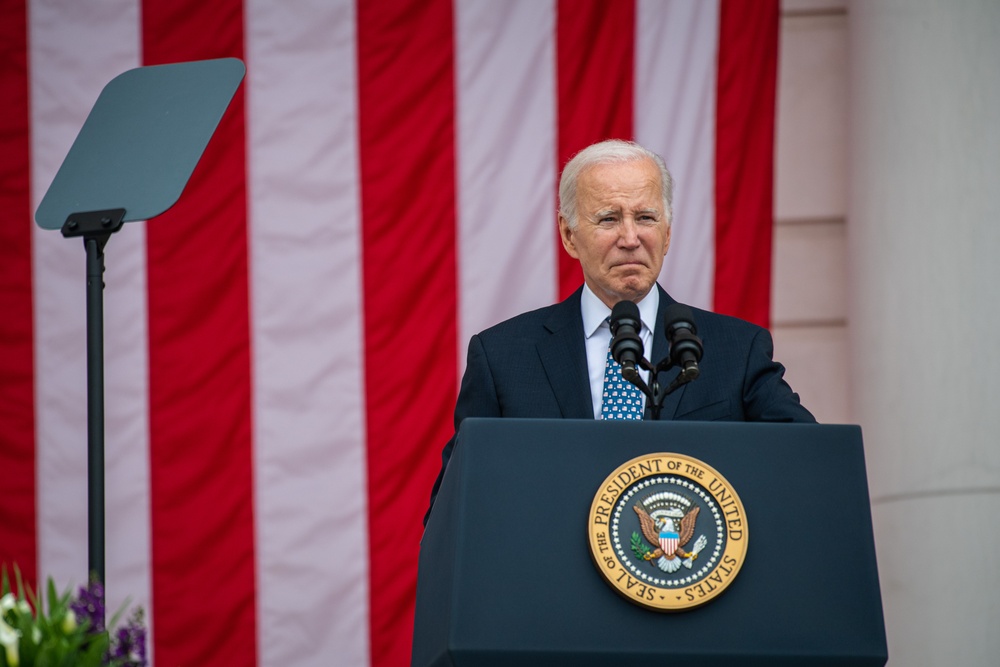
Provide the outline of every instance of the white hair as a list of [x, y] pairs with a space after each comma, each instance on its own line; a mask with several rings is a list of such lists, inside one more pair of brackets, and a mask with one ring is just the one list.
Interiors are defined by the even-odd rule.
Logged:
[[561, 174], [559, 189], [560, 213], [568, 222], [571, 229], [577, 226], [577, 192], [579, 176], [588, 168], [599, 164], [626, 163], [641, 160], [651, 160], [657, 167], [660, 173], [661, 189], [667, 224], [672, 222], [672, 201], [673, 179], [663, 159], [655, 153], [632, 141], [612, 139], [593, 144], [579, 151], [566, 165]]

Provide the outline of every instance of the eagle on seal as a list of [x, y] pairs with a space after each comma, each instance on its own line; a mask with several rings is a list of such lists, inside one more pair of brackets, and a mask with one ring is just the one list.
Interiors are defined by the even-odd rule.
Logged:
[[675, 525], [675, 518], [661, 515], [655, 518], [646, 512], [639, 504], [632, 507], [638, 516], [642, 533], [648, 542], [656, 548], [644, 556], [645, 560], [650, 561], [657, 559], [657, 565], [661, 570], [672, 573], [678, 570], [682, 564], [689, 568], [707, 541], [704, 536], [700, 536], [691, 552], [686, 552], [684, 548], [694, 535], [695, 525], [700, 508], [695, 506], [679, 519], [680, 525], [679, 531]]

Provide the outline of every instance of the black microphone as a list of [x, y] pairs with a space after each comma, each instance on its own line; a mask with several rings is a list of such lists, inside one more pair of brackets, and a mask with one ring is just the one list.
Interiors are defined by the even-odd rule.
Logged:
[[613, 337], [611, 344], [611, 351], [613, 358], [622, 366], [622, 375], [625, 380], [634, 383], [641, 378], [635, 366], [643, 356], [643, 345], [638, 333], [641, 328], [641, 323], [639, 309], [635, 303], [625, 300], [615, 304], [610, 317], [610, 327]]
[[667, 338], [670, 344], [670, 362], [681, 369], [678, 379], [681, 383], [696, 379], [701, 374], [697, 363], [701, 360], [703, 353], [703, 347], [702, 342], [698, 336], [691, 309], [684, 304], [674, 303], [666, 308], [664, 318]]

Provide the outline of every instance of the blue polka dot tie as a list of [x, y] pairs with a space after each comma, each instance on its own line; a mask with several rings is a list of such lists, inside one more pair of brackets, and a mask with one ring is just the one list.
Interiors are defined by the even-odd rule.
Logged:
[[634, 385], [623, 378], [621, 372], [621, 366], [614, 360], [609, 344], [604, 381], [604, 385], [601, 412], [602, 419], [609, 420], [641, 420], [643, 416], [643, 399], [641, 391]]

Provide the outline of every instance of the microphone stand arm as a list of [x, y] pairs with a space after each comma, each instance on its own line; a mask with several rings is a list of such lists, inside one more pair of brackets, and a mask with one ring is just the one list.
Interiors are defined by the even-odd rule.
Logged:
[[697, 373], [689, 373], [682, 370], [668, 386], [662, 386], [659, 381], [659, 374], [675, 366], [669, 356], [654, 366], [642, 356], [637, 362], [639, 367], [650, 372], [651, 383], [647, 384], [641, 377], [637, 371], [626, 375], [623, 371], [623, 377], [634, 385], [644, 393], [650, 402], [651, 415], [653, 420], [659, 420], [664, 398], [697, 377]]

